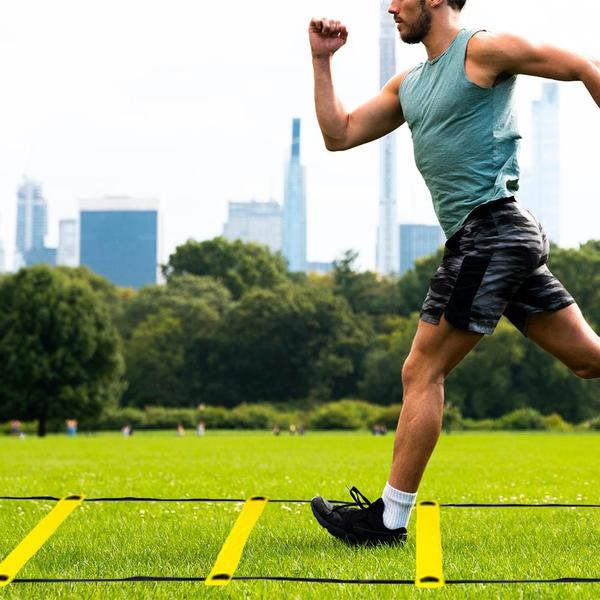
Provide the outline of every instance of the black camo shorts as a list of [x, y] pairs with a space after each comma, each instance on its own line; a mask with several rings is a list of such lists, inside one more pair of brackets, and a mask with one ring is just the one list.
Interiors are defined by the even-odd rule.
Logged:
[[462, 228], [447, 241], [442, 262], [431, 282], [421, 313], [421, 320], [435, 325], [439, 324], [442, 315], [456, 328], [483, 334], [492, 334], [503, 314], [526, 336], [529, 316], [536, 313], [556, 311], [574, 303], [574, 299], [548, 268], [549, 243], [543, 228], [536, 219], [512, 197], [482, 205], [473, 211]]

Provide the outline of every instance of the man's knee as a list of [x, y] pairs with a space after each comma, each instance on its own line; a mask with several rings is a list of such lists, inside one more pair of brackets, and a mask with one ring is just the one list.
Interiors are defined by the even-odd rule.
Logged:
[[593, 379], [600, 378], [600, 339], [598, 345], [593, 348], [593, 350], [573, 357], [567, 364], [572, 372], [577, 376], [583, 379]]
[[421, 354], [411, 352], [405, 361], [402, 368], [402, 383], [404, 389], [413, 388], [419, 386], [431, 384], [443, 384], [444, 380], [444, 376], [443, 369], [437, 367], [432, 360]]
[[582, 365], [578, 365], [571, 368], [572, 372], [580, 378], [588, 380], [600, 378], [600, 363], [592, 363], [594, 364]]

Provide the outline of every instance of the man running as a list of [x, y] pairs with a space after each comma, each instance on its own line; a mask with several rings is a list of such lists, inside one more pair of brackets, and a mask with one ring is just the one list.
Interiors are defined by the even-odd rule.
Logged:
[[534, 45], [518, 36], [461, 29], [459, 15], [467, 0], [392, 0], [388, 11], [397, 24], [401, 39], [408, 44], [424, 43], [428, 60], [392, 78], [377, 96], [349, 114], [334, 92], [331, 71], [332, 55], [348, 41], [348, 29], [339, 21], [315, 18], [310, 22], [309, 35], [314, 68], [316, 112], [326, 147], [332, 151], [346, 150], [385, 136], [407, 121], [412, 133], [416, 163], [430, 191], [436, 213], [448, 239], [443, 260], [432, 281], [422, 309], [419, 325], [408, 357], [402, 368], [403, 404], [397, 429], [390, 476], [382, 497], [372, 504], [355, 488], [350, 491], [355, 502], [336, 507], [319, 496], [312, 500], [312, 510], [318, 522], [336, 537], [350, 543], [393, 543], [406, 540], [406, 528], [421, 478], [438, 439], [442, 422], [445, 378], [477, 344], [484, 334], [492, 334], [501, 316], [505, 315], [518, 329], [584, 379], [600, 377], [600, 340], [585, 320], [572, 297], [547, 268], [549, 244], [541, 225], [514, 198], [520, 176], [517, 155], [519, 138], [514, 112], [513, 95], [517, 73], [585, 84], [594, 101], [600, 106], [600, 62], [552, 46]]

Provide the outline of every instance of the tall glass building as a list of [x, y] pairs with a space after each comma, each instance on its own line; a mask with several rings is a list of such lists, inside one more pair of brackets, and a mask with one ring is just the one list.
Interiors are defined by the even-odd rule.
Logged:
[[106, 197], [80, 201], [80, 219], [79, 244], [80, 264], [105, 277], [117, 286], [139, 288], [145, 285], [157, 283], [159, 275], [160, 249], [159, 214], [158, 200], [123, 197]]
[[560, 244], [560, 163], [559, 159], [560, 147], [559, 124], [559, 85], [553, 81], [542, 84], [542, 97], [532, 103], [532, 130], [533, 154], [531, 168], [522, 179], [521, 190], [518, 196], [523, 203], [536, 217], [541, 222], [549, 237], [556, 244]]
[[307, 235], [306, 212], [306, 186], [305, 182], [306, 176], [305, 170], [300, 161], [300, 151], [301, 119], [294, 118], [292, 125], [292, 141], [290, 161], [287, 163], [285, 175], [283, 228], [283, 253], [288, 262], [290, 271], [299, 272], [306, 270], [306, 239]]
[[47, 233], [47, 203], [42, 193], [42, 187], [40, 183], [29, 178], [25, 177], [18, 189], [17, 196], [17, 228], [16, 235], [17, 267], [26, 266], [42, 262], [51, 264], [55, 264], [56, 251], [45, 247], [45, 237]]
[[413, 268], [418, 259], [429, 256], [435, 253], [440, 247], [444, 245], [446, 240], [443, 231], [440, 226], [436, 225], [406, 224], [399, 225], [400, 249], [399, 274], [401, 276]]
[[[398, 162], [397, 139], [396, 132], [384, 137], [380, 142], [379, 221], [377, 235], [376, 261], [377, 271], [383, 275], [388, 275], [396, 272], [398, 251], [397, 184], [397, 166]], [[388, 12], [389, 0], [380, 0], [380, 87], [384, 86], [396, 73], [396, 40], [398, 32], [392, 16]]]
[[75, 267], [79, 265], [78, 256], [78, 246], [77, 242], [78, 228], [78, 222], [74, 219], [66, 219], [59, 221], [59, 243], [57, 251], [57, 264], [70, 267]]

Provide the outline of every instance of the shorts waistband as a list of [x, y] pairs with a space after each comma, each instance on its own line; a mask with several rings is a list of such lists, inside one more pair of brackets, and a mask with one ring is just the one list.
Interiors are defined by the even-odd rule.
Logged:
[[491, 201], [481, 205], [474, 209], [469, 215], [468, 219], [471, 219], [472, 217], [476, 217], [490, 214], [492, 210], [496, 209], [504, 205], [516, 202], [516, 198], [512, 196], [509, 197]]

